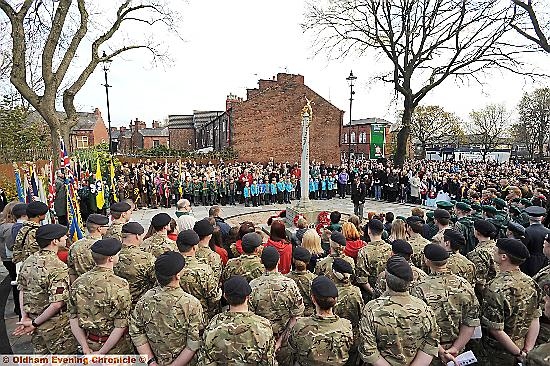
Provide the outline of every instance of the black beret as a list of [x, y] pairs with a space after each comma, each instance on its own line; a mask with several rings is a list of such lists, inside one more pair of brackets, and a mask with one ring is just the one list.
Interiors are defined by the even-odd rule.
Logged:
[[178, 233], [177, 239], [176, 241], [178, 248], [185, 247], [190, 247], [198, 244], [200, 240], [199, 236], [198, 235], [194, 230], [188, 229], [189, 230], [184, 230]]
[[127, 233], [139, 235], [143, 234], [145, 230], [144, 229], [141, 224], [140, 224], [136, 222], [128, 222], [122, 226], [122, 233]]
[[272, 247], [273, 246], [268, 246], [263, 249], [261, 256], [261, 261], [266, 267], [271, 268], [275, 266], [279, 260], [280, 256], [276, 248]]
[[102, 239], [95, 242], [91, 247], [91, 251], [100, 254], [107, 256], [113, 256], [117, 254], [121, 249], [121, 242], [114, 238], [105, 238], [107, 239]]
[[479, 219], [479, 220], [474, 221], [474, 228], [485, 237], [491, 237], [495, 235], [497, 230], [495, 226], [490, 222], [486, 220]]
[[311, 288], [311, 292], [314, 296], [319, 297], [338, 297], [338, 291], [333, 281], [328, 278], [329, 277], [323, 276], [318, 276], [312, 281]]
[[413, 274], [412, 269], [410, 265], [407, 260], [400, 256], [392, 256], [388, 261], [386, 267], [386, 271], [391, 274], [406, 281], [413, 281]]
[[411, 245], [406, 241], [405, 240], [397, 239], [398, 240], [394, 240], [391, 244], [392, 248], [392, 252], [396, 254], [411, 255], [413, 254], [413, 249]]
[[348, 262], [342, 258], [336, 257], [333, 261], [332, 268], [335, 272], [342, 273], [353, 274], [354, 272], [352, 265]]
[[424, 219], [421, 218], [417, 216], [412, 215], [414, 216], [411, 216], [406, 219], [406, 223], [409, 225], [413, 224], [414, 223], [420, 223], [424, 224], [425, 223]]
[[27, 206], [26, 211], [28, 217], [35, 217], [46, 214], [49, 210], [48, 206], [44, 203], [39, 201], [32, 201], [34, 202], [30, 202]]
[[311, 258], [311, 253], [307, 249], [303, 247], [298, 246], [294, 248], [293, 255], [292, 255], [294, 259], [307, 263], [309, 263], [309, 262]]
[[17, 217], [21, 217], [27, 215], [27, 207], [28, 205], [24, 203], [17, 203], [12, 209], [12, 214]]
[[368, 222], [368, 228], [377, 232], [381, 232], [384, 230], [384, 226], [382, 222], [381, 221], [376, 219], [373, 219]]
[[538, 206], [530, 206], [526, 208], [525, 207], [525, 211], [529, 216], [536, 217], [540, 217], [545, 215], [546, 213], [546, 209], [542, 207]]
[[245, 248], [256, 248], [262, 245], [262, 239], [260, 235], [255, 232], [251, 232], [246, 234], [242, 237], [242, 247]]
[[509, 221], [507, 225], [507, 229], [516, 234], [523, 235], [525, 234], [525, 228], [521, 225], [515, 222], [511, 221]]
[[129, 204], [126, 202], [116, 202], [110, 206], [110, 211], [115, 212], [121, 212], [121, 213], [129, 211], [131, 208], [130, 204]]
[[443, 261], [448, 259], [449, 258], [449, 254], [445, 248], [437, 244], [432, 244], [430, 243], [425, 246], [423, 251], [426, 258], [432, 261]]
[[193, 229], [199, 236], [199, 237], [203, 238], [213, 233], [213, 227], [207, 219], [203, 219], [196, 222]]
[[159, 213], [152, 217], [151, 223], [153, 227], [159, 229], [164, 227], [170, 224], [171, 220], [171, 216], [166, 213]]
[[451, 217], [449, 211], [448, 211], [444, 209], [436, 209], [434, 212], [434, 218], [437, 219], [450, 219]]
[[444, 232], [444, 240], [447, 240], [453, 243], [458, 244], [463, 247], [466, 243], [465, 237], [463, 235], [460, 231], [453, 229], [446, 229]]
[[90, 214], [87, 219], [87, 222], [90, 223], [103, 226], [108, 224], [109, 222], [109, 218], [106, 216], [99, 214]]
[[520, 259], [529, 259], [530, 255], [529, 251], [522, 241], [518, 239], [505, 238], [501, 238], [497, 240], [496, 245], [498, 248], [510, 255]]
[[334, 231], [331, 233], [330, 240], [340, 245], [341, 246], [346, 246], [346, 239], [344, 235], [340, 232], [338, 231]]
[[155, 273], [158, 275], [166, 276], [166, 277], [175, 275], [179, 273], [183, 268], [185, 264], [185, 260], [183, 256], [179, 253], [174, 251], [167, 251], [162, 254], [156, 259], [155, 264]]
[[62, 237], [67, 234], [68, 228], [65, 226], [57, 224], [45, 224], [47, 225], [40, 226], [37, 230], [35, 236], [37, 240], [51, 240], [58, 239]]
[[236, 275], [237, 276], [232, 276], [224, 282], [223, 287], [223, 291], [225, 295], [239, 298], [243, 298], [251, 294], [252, 290], [249, 284], [246, 279], [242, 276]]

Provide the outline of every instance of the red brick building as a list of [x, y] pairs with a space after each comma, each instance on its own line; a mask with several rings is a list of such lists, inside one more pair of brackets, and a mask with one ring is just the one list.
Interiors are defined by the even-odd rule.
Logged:
[[159, 121], [153, 121], [152, 128], [147, 128], [146, 124], [147, 123], [136, 118], [136, 120], [130, 122], [129, 128], [123, 126], [118, 129], [113, 128], [112, 133], [113, 145], [116, 146], [115, 151], [119, 153], [128, 153], [136, 150], [156, 148], [161, 146], [170, 147], [169, 138], [169, 132], [168, 127], [161, 127]]
[[364, 118], [366, 119], [352, 120], [350, 129], [349, 123], [342, 127], [340, 139], [340, 151], [342, 161], [347, 161], [348, 151], [351, 151], [351, 159], [367, 159], [371, 158], [371, 132], [374, 127], [379, 131], [383, 131], [383, 139], [381, 151], [386, 158], [390, 155], [390, 147], [391, 135], [390, 131], [391, 123], [385, 119], [377, 118]]
[[82, 112], [78, 112], [77, 124], [72, 129], [70, 135], [70, 141], [69, 145], [71, 151], [78, 149], [83, 149], [101, 144], [102, 143], [108, 143], [109, 139], [108, 131], [102, 117], [100, 110], [96, 108], [93, 113]]

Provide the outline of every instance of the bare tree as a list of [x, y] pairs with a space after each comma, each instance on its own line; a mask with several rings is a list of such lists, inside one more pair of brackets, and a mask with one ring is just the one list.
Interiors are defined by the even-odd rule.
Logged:
[[[93, 5], [99, 5], [93, 1], [77, 0], [60, 0], [56, 1], [24, 0], [13, 6], [6, 0], [0, 0], [0, 21], [2, 15], [7, 18], [11, 40], [10, 71], [10, 81], [21, 95], [45, 120], [51, 132], [53, 154], [57, 155], [59, 136], [68, 141], [71, 128], [77, 124], [77, 113], [74, 102], [76, 94], [80, 91], [99, 63], [109, 60], [131, 50], [142, 49], [150, 51], [154, 59], [164, 55], [159, 46], [151, 41], [130, 39], [120, 40], [123, 29], [133, 24], [141, 24], [139, 33], [147, 35], [158, 24], [176, 32], [176, 13], [166, 5], [165, 0], [127, 0], [108, 3], [115, 5], [116, 13], [111, 15], [104, 12], [94, 12]], [[84, 68], [68, 77], [68, 70], [77, 67], [76, 59], [90, 57]], [[32, 83], [33, 64], [35, 66], [38, 59], [39, 83]], [[60, 97], [66, 116], [62, 116], [56, 112], [56, 101]], [[30, 56], [29, 49], [39, 50]]]
[[538, 158], [542, 160], [544, 153], [544, 144], [550, 137], [550, 88], [535, 89], [532, 93], [525, 93], [518, 106], [520, 116], [519, 121], [512, 126], [513, 135], [517, 141], [525, 145], [532, 159], [537, 151]]
[[406, 156], [412, 113], [425, 96], [449, 78], [464, 80], [473, 79], [481, 83], [480, 73], [494, 68], [528, 74], [517, 54], [528, 51], [504, 43], [505, 36], [511, 29], [511, 22], [515, 16], [513, 4], [506, 2], [487, 0], [404, 0], [388, 1], [366, 0], [328, 0], [324, 1], [311, 1], [304, 26], [305, 31], [315, 32], [316, 38], [315, 44], [319, 51], [327, 51], [341, 58], [357, 51], [360, 55], [371, 53], [387, 59], [388, 71], [378, 78], [383, 81], [393, 84], [395, 91], [403, 97], [403, 112], [394, 161], [398, 165], [402, 165]]
[[[542, 21], [542, 17], [549, 14], [541, 14], [545, 11], [548, 12], [548, 3], [541, 1], [533, 3], [533, 0], [512, 0], [520, 16], [516, 18], [516, 22], [512, 25], [515, 30], [524, 37], [545, 51], [550, 53], [550, 46], [548, 34], [550, 34], [550, 23]], [[538, 9], [534, 8], [538, 5]]]
[[486, 160], [487, 153], [494, 149], [500, 144], [503, 137], [508, 128], [508, 124], [510, 116], [504, 105], [498, 104], [491, 104], [477, 111], [472, 111], [470, 114], [470, 121], [465, 130], [470, 134], [471, 143], [479, 145], [482, 147], [483, 160]]

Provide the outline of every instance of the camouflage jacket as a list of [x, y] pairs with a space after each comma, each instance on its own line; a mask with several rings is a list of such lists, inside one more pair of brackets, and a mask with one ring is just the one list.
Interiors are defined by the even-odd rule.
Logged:
[[74, 243], [70, 246], [67, 259], [67, 263], [69, 275], [73, 276], [78, 277], [95, 267], [95, 262], [92, 256], [91, 245], [100, 238], [94, 238], [87, 236], [87, 237], [79, 240]]
[[475, 294], [473, 287], [463, 278], [453, 274], [447, 271], [434, 273], [421, 281], [411, 288], [411, 294], [419, 298], [432, 308], [435, 314], [437, 322], [441, 332], [440, 339], [441, 344], [446, 344], [453, 343], [458, 337], [462, 325], [470, 327], [475, 327], [480, 325], [479, 315], [480, 311], [479, 303]]
[[464, 256], [458, 252], [454, 253], [451, 252], [448, 260], [447, 261], [447, 267], [451, 273], [461, 277], [465, 279], [474, 287], [476, 282], [475, 279], [476, 269], [474, 263]]
[[415, 235], [411, 237], [406, 241], [413, 247], [413, 253], [411, 257], [411, 262], [418, 268], [423, 268], [424, 264], [424, 258], [423, 251], [425, 246], [431, 242], [426, 239], [419, 234], [415, 234]]
[[315, 312], [315, 307], [311, 299], [311, 284], [316, 275], [306, 270], [304, 271], [298, 271], [294, 270], [284, 276], [293, 279], [297, 285], [301, 295], [303, 299], [305, 309], [304, 310], [303, 316], [312, 316]]
[[158, 286], [146, 292], [136, 305], [130, 317], [129, 333], [135, 346], [140, 346], [148, 342], [159, 365], [168, 365], [176, 359], [184, 348], [188, 348], [193, 351], [197, 351], [201, 345], [200, 334], [205, 327], [202, 306], [196, 298], [185, 292], [180, 287]]
[[407, 293], [398, 293], [388, 290], [385, 295], [366, 304], [359, 327], [360, 341], [358, 350], [362, 360], [368, 363], [375, 363], [381, 355], [390, 365], [395, 366], [409, 365], [420, 350], [431, 356], [438, 357], [439, 331], [434, 313], [423, 301]]
[[513, 271], [505, 271], [499, 272], [493, 280], [488, 283], [483, 294], [482, 315], [481, 321], [484, 326], [491, 329], [502, 330], [514, 341], [519, 348], [523, 348], [523, 340], [528, 330], [532, 320], [541, 316], [542, 312], [540, 308], [540, 304], [542, 300], [541, 290], [535, 281], [530, 277], [518, 270]]
[[444, 231], [452, 228], [452, 226], [448, 226], [441, 229], [438, 229], [437, 233], [432, 237], [431, 242], [435, 244], [442, 245], [444, 244]]
[[334, 314], [346, 319], [350, 321], [354, 331], [354, 335], [357, 336], [358, 329], [362, 311], [364, 306], [364, 303], [360, 289], [357, 287], [352, 285], [348, 282], [339, 281], [336, 284], [338, 291], [338, 300], [333, 310]]
[[180, 287], [186, 292], [192, 295], [199, 300], [203, 308], [204, 315], [209, 319], [218, 311], [219, 300], [221, 299], [221, 291], [219, 288], [218, 282], [214, 275], [211, 268], [207, 265], [198, 261], [194, 256], [185, 256], [185, 265], [180, 274]]
[[249, 282], [256, 278], [260, 277], [265, 271], [265, 269], [260, 259], [257, 255], [253, 254], [243, 254], [235, 258], [230, 259], [223, 270], [221, 280], [222, 284], [224, 282], [232, 276], [236, 275], [240, 275], [246, 278], [248, 282]]
[[104, 237], [105, 238], [114, 238], [122, 242], [122, 227], [125, 223], [121, 223], [113, 222], [109, 228], [108, 228]]
[[328, 317], [321, 317], [317, 315], [299, 318], [290, 333], [288, 343], [293, 353], [294, 359], [301, 366], [336, 366], [345, 364], [349, 356], [348, 352], [354, 341], [351, 322], [348, 320], [335, 315]]
[[[550, 320], [543, 312], [540, 324], [540, 328], [538, 338], [538, 343], [545, 343], [550, 342]], [[540, 287], [544, 283], [550, 282], [550, 264], [540, 270], [534, 277], [533, 275], [533, 279]], [[544, 300], [541, 304], [541, 311], [544, 311]]]
[[382, 240], [371, 242], [358, 251], [356, 274], [356, 280], [357, 284], [364, 284], [369, 283], [374, 290], [377, 278], [385, 269], [386, 264], [392, 253], [391, 246]]
[[22, 262], [28, 258], [32, 254], [38, 252], [40, 248], [37, 243], [35, 238], [36, 230], [42, 225], [29, 221], [25, 221], [22, 226], [17, 235], [14, 242], [13, 249], [13, 262], [18, 263]]
[[480, 242], [472, 252], [468, 253], [467, 257], [474, 265], [476, 270], [475, 275], [475, 284], [483, 287], [496, 276], [497, 270], [493, 257], [496, 242], [492, 240], [487, 240], [489, 241]]
[[243, 365], [276, 366], [275, 355], [275, 342], [272, 329], [269, 320], [250, 312], [225, 312], [216, 315], [210, 322], [203, 333], [203, 345], [199, 352], [198, 365], [203, 366], [232, 365]]
[[152, 254], [144, 252], [138, 247], [134, 246], [123, 245], [119, 255], [119, 260], [114, 269], [114, 273], [118, 276], [128, 281], [130, 293], [132, 297], [132, 304], [135, 305], [142, 295], [154, 286], [157, 282], [154, 268], [155, 258]]
[[332, 266], [335, 258], [341, 258], [347, 261], [355, 270], [355, 263], [352, 257], [347, 256], [343, 252], [336, 254], [332, 254], [322, 259], [315, 265], [315, 269], [314, 271], [317, 276], [322, 275], [326, 276], [335, 282], [338, 280], [333, 273]]
[[535, 348], [528, 354], [525, 366], [546, 366], [550, 365], [550, 343], [546, 343]]
[[152, 254], [156, 259], [162, 254], [167, 251], [178, 251], [176, 243], [168, 238], [164, 233], [155, 233], [150, 237], [144, 240], [140, 248], [143, 251]]
[[205, 264], [209, 265], [213, 272], [217, 281], [219, 281], [222, 273], [222, 263], [220, 255], [208, 247], [204, 247], [198, 246], [195, 256], [199, 262], [205, 263]]
[[266, 318], [271, 322], [273, 332], [277, 337], [284, 330], [289, 318], [301, 316], [305, 309], [303, 299], [298, 288], [294, 280], [286, 277], [278, 272], [268, 272], [260, 277], [251, 281], [250, 285], [252, 289], [249, 302], [250, 310], [259, 315]]
[[[382, 296], [387, 289], [386, 280], [386, 272], [385, 270], [378, 276], [375, 288], [375, 296]], [[425, 279], [428, 275], [422, 270], [413, 265], [411, 265], [413, 273], [413, 279], [410, 284], [410, 289], [414, 286]]]

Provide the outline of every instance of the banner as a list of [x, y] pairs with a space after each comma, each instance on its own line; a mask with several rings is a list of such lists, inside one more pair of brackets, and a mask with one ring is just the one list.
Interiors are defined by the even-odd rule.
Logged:
[[370, 159], [376, 159], [384, 157], [385, 133], [385, 126], [378, 124], [372, 124], [370, 132]]
[[115, 175], [115, 169], [112, 158], [111, 157], [110, 166], [110, 173], [109, 171], [110, 177], [111, 193], [113, 197], [114, 202], [118, 202], [118, 198], [116, 194]]
[[97, 159], [95, 180], [96, 198], [96, 204], [97, 208], [101, 210], [103, 207], [105, 203], [103, 185], [101, 171], [100, 163], [99, 158]]

